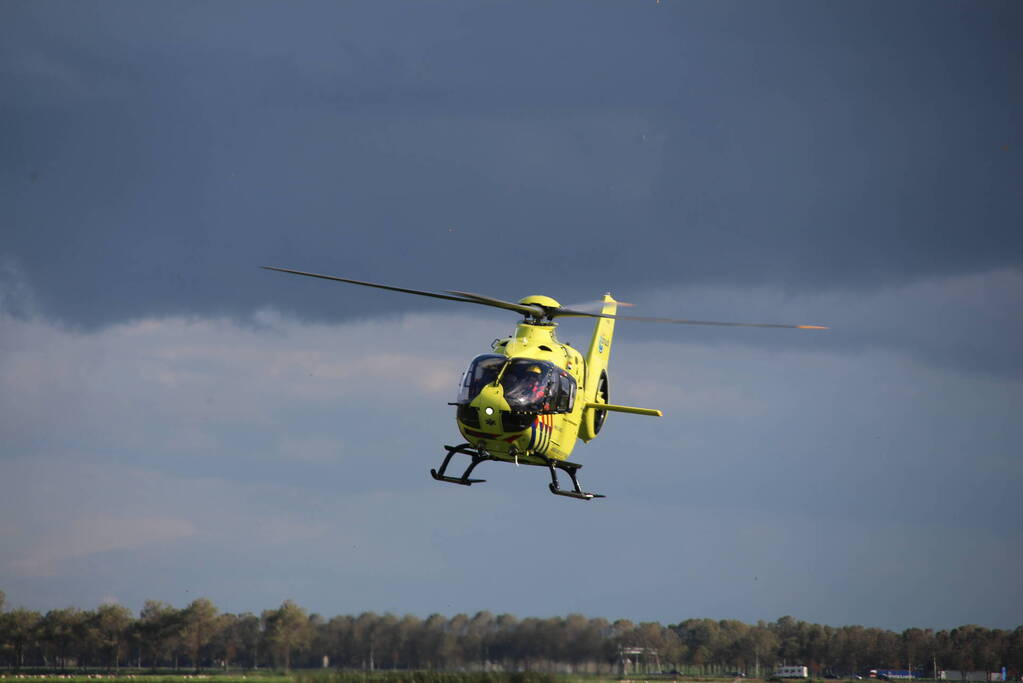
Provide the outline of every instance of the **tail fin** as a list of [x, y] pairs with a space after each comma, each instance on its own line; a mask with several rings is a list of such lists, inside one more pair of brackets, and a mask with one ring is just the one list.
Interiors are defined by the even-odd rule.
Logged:
[[[597, 318], [591, 343], [586, 358], [585, 401], [590, 402], [595, 401], [600, 378], [608, 365], [615, 324], [615, 318]], [[604, 295], [601, 313], [609, 315], [615, 315], [617, 310], [617, 303], [609, 293]]]
[[[607, 371], [615, 323], [615, 318], [598, 318], [595, 326], [593, 338], [586, 357], [586, 370], [584, 390], [585, 403], [579, 435], [583, 441], [588, 442], [597, 436], [601, 429], [608, 411], [612, 411], [654, 416], [662, 416], [662, 411], [610, 404]], [[602, 314], [612, 315], [616, 313], [618, 303], [609, 294], [605, 294]]]

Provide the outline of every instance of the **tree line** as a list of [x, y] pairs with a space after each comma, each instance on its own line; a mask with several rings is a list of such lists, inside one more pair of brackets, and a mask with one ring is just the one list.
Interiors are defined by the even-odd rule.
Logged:
[[160, 601], [147, 601], [137, 616], [121, 605], [107, 603], [89, 611], [71, 607], [42, 613], [20, 608], [3, 611], [3, 596], [0, 591], [0, 667], [183, 669], [218, 668], [309, 668], [528, 671], [569, 671], [579, 673], [613, 673], [627, 663], [631, 670], [763, 674], [785, 664], [805, 665], [817, 673], [849, 674], [872, 668], [912, 668], [931, 673], [936, 669], [1023, 671], [1023, 626], [1008, 631], [969, 625], [949, 630], [910, 628], [899, 632], [862, 626], [833, 627], [783, 617], [773, 622], [746, 623], [735, 620], [690, 619], [666, 626], [653, 622], [611, 621], [574, 614], [563, 617], [524, 618], [481, 611], [474, 615], [428, 616], [365, 613], [324, 618], [289, 601], [258, 615], [221, 613], [209, 599], [198, 599], [179, 609]]

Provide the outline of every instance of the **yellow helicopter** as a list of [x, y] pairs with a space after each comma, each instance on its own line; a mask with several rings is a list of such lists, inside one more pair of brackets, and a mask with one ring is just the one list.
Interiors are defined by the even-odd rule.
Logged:
[[[576, 473], [583, 465], [568, 460], [578, 438], [587, 443], [599, 435], [609, 411], [661, 417], [661, 410], [611, 404], [607, 369], [616, 319], [679, 324], [804, 329], [829, 329], [823, 326], [755, 323], [735, 323], [617, 315], [618, 302], [609, 294], [604, 295], [599, 313], [564, 308], [553, 297], [529, 295], [515, 303], [461, 291], [430, 292], [264, 265], [263, 269], [460, 302], [492, 306], [524, 315], [512, 336], [492, 342], [492, 352], [475, 356], [463, 375], [455, 402], [456, 422], [465, 442], [455, 446], [445, 445], [446, 454], [439, 470], [430, 469], [434, 480], [468, 486], [486, 481], [469, 477], [478, 464], [489, 460], [547, 467], [551, 476], [550, 491], [557, 495], [586, 500], [605, 496], [581, 490]], [[596, 317], [593, 337], [585, 354], [556, 338], [556, 317]], [[465, 454], [472, 460], [459, 477], [445, 475], [454, 454]], [[557, 473], [560, 468], [571, 478], [572, 490], [561, 490]]]

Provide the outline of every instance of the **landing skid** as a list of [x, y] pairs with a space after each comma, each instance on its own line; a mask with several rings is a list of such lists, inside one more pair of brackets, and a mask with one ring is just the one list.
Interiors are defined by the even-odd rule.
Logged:
[[[490, 460], [499, 460], [487, 452], [468, 443], [464, 443], [456, 446], [445, 445], [446, 455], [439, 470], [431, 469], [430, 474], [436, 480], [459, 485], [470, 486], [475, 483], [482, 483], [487, 480], [469, 478], [472, 472], [480, 463]], [[556, 495], [585, 500], [604, 497], [603, 495], [584, 491], [580, 488], [576, 472], [581, 466], [580, 464], [548, 459], [546, 463], [551, 475], [550, 491]], [[456, 453], [470, 456], [471, 462], [459, 478], [445, 475], [452, 458]], [[558, 482], [557, 469], [565, 471], [571, 479], [573, 490], [561, 490]]]
[[[463, 443], [453, 447], [445, 445], [447, 453], [441, 466], [439, 472], [435, 469], [430, 470], [431, 475], [435, 480], [468, 486], [474, 483], [484, 483], [485, 479], [470, 479], [469, 476], [474, 468], [482, 462], [495, 459], [488, 454], [482, 453], [476, 448], [467, 443]], [[473, 460], [460, 477], [445, 476], [446, 470], [454, 453], [467, 454]]]
[[[576, 472], [581, 466], [581, 465], [564, 461], [548, 460], [547, 464], [550, 472], [552, 481], [548, 488], [553, 494], [568, 497], [584, 500], [588, 500], [605, 497], [605, 495], [582, 491], [577, 480]], [[562, 469], [568, 474], [571, 480], [573, 487], [573, 491], [564, 491], [560, 489], [557, 476], [557, 469]]]

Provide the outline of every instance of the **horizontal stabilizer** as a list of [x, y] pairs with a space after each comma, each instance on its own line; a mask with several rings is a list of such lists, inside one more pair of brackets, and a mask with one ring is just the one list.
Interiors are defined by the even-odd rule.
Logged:
[[588, 402], [585, 406], [586, 409], [602, 410], [660, 417], [664, 415], [661, 410], [600, 403]]

